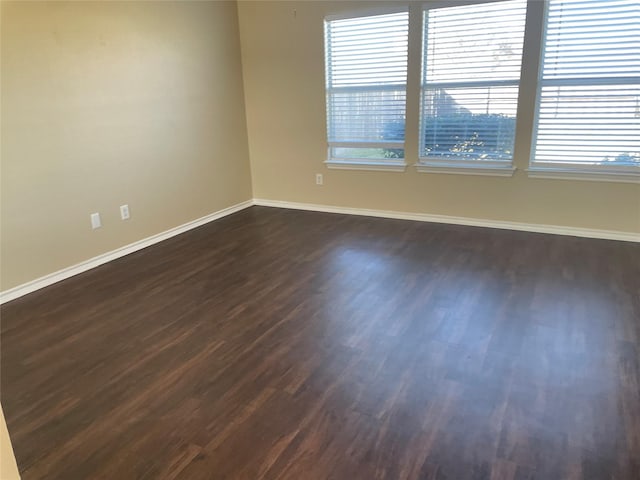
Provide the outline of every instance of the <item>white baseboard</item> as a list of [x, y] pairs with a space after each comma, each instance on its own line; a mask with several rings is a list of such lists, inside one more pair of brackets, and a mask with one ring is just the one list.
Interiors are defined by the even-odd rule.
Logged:
[[0, 304], [2, 304], [37, 290], [53, 284], [134, 252], [155, 244], [215, 220], [252, 206], [253, 200], [247, 200], [186, 223], [103, 254], [20, 285], [0, 293]]
[[633, 242], [640, 242], [640, 234], [627, 232], [569, 227], [539, 224], [531, 224], [492, 220], [428, 214], [343, 207], [253, 198], [184, 224], [119, 248], [7, 290], [0, 293], [0, 304], [2, 304], [124, 256], [205, 224], [249, 207], [253, 205], [322, 212], [409, 220], [427, 222], [474, 226], [560, 235]]
[[352, 208], [334, 206], [292, 202], [254, 198], [253, 205], [272, 207], [333, 213], [409, 220], [427, 222], [474, 226], [559, 235], [634, 242], [640, 242], [640, 233], [570, 227], [540, 224], [532, 224], [472, 218], [418, 213]]

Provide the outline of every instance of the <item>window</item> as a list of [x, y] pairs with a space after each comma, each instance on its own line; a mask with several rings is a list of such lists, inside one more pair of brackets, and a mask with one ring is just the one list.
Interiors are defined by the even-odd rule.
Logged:
[[640, 11], [636, 0], [549, 0], [547, 7], [541, 71], [537, 97], [537, 115], [530, 171], [535, 175], [546, 172], [577, 172], [587, 175], [631, 176], [640, 175]]
[[462, 6], [425, 9], [423, 25], [423, 56], [421, 98], [420, 137], [418, 170], [431, 171], [429, 167], [453, 169], [474, 169], [479, 173], [484, 170], [501, 171], [510, 176], [513, 172], [512, 163], [527, 0], [509, 0], [499, 2]]
[[329, 153], [327, 164], [336, 167], [345, 166], [351, 168], [361, 165], [367, 167], [373, 166], [383, 169], [404, 169], [404, 145], [408, 36], [408, 12], [404, 12], [353, 18], [326, 20], [325, 28], [327, 122]]

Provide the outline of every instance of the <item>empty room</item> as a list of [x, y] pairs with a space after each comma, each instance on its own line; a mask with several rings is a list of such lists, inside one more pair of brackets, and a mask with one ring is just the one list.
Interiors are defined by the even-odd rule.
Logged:
[[209, 1], [1, 1], [0, 140], [0, 479], [477, 480], [640, 480], [640, 8], [637, 0]]

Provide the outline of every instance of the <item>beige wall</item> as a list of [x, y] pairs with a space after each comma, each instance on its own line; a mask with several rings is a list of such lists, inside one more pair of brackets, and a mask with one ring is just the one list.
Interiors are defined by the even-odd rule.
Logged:
[[[338, 2], [316, 1], [257, 2], [241, 1], [239, 7], [242, 56], [254, 197], [276, 200], [480, 218], [485, 219], [633, 232], [640, 232], [640, 185], [579, 181], [529, 179], [523, 170], [527, 169], [536, 74], [535, 61], [539, 54], [537, 36], [539, 31], [528, 29], [525, 42], [525, 76], [522, 81], [516, 142], [515, 161], [518, 170], [513, 178], [418, 173], [410, 166], [405, 173], [329, 170], [321, 163], [326, 159], [323, 32], [323, 19], [326, 15], [368, 8], [366, 2]], [[406, 156], [410, 164], [417, 162], [419, 77], [421, 40], [419, 4], [413, 4], [410, 45], [407, 117]], [[540, 18], [542, 3], [535, 0], [530, 5], [531, 14]], [[324, 173], [324, 186], [315, 186], [315, 173]], [[374, 7], [407, 2], [373, 2]]]
[[[322, 164], [326, 156], [323, 48], [323, 19], [326, 15], [404, 2], [239, 1], [240, 39], [236, 6], [233, 2], [1, 2], [1, 104], [0, 290], [4, 290], [253, 197], [300, 202], [633, 232], [640, 232], [640, 185], [613, 183], [532, 179], [526, 177], [535, 86], [538, 31], [528, 29], [525, 44], [525, 75], [522, 82], [515, 157], [518, 170], [513, 178], [418, 173], [410, 166], [405, 173], [329, 170]], [[420, 40], [420, 15], [413, 15], [407, 107], [407, 161], [417, 161], [417, 141]], [[95, 231], [90, 228], [89, 213], [101, 212], [104, 227]], [[127, 203], [133, 218], [121, 222], [118, 206]], [[324, 173], [325, 186], [315, 186], [315, 173]], [[533, 16], [541, 14], [541, 2], [531, 3]], [[413, 13], [419, 13], [420, 4], [412, 3]], [[249, 139], [245, 126], [245, 100]]]
[[[1, 99], [1, 291], [251, 198], [251, 186], [245, 124], [236, 4], [229, 2], [2, 2]], [[104, 227], [95, 231], [90, 228], [89, 213], [101, 212]], [[132, 217], [127, 222], [119, 219], [119, 204], [129, 204]]]

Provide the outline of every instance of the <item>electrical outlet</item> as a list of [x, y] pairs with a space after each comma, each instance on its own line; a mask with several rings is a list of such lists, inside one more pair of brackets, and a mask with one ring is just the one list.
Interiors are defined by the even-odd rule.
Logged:
[[92, 213], [90, 216], [92, 229], [96, 229], [101, 227], [101, 221], [100, 214], [98, 213]]
[[121, 206], [120, 207], [120, 212], [121, 218], [122, 220], [126, 220], [130, 218], [130, 214], [128, 205], [123, 205]]
[[316, 185], [323, 185], [323, 174], [316, 174]]

